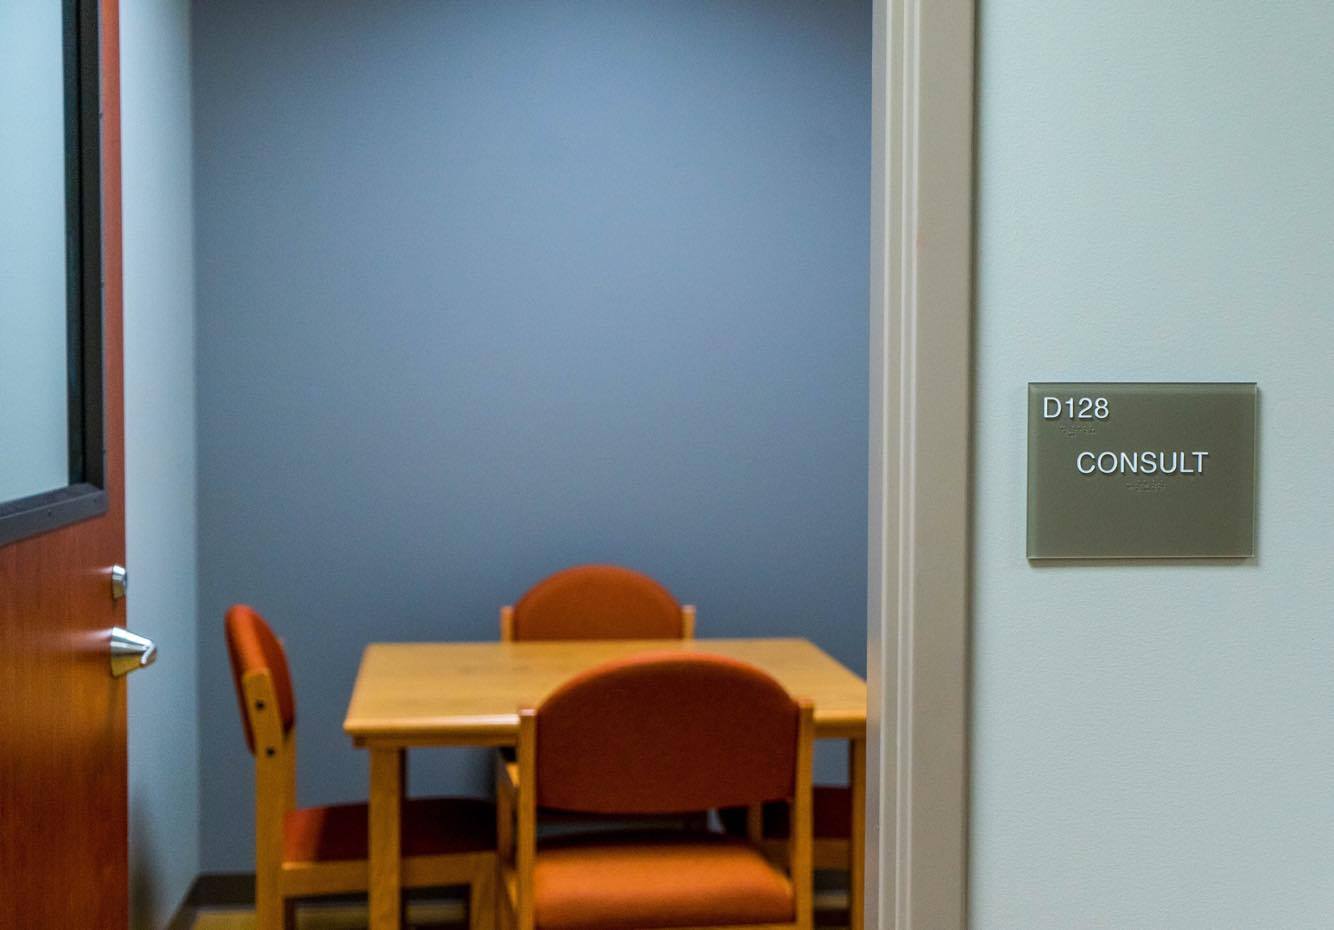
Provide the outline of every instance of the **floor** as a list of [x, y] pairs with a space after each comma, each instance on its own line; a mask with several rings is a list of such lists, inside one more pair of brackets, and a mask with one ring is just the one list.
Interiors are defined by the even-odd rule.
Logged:
[[[299, 908], [296, 930], [366, 930], [367, 914], [365, 904], [312, 904]], [[406, 930], [460, 930], [465, 927], [466, 908], [461, 901], [442, 902], [415, 902], [409, 905]], [[254, 910], [244, 908], [217, 908], [203, 911], [196, 918], [193, 930], [255, 930]], [[816, 894], [817, 927], [838, 927], [837, 923], [829, 924], [825, 918], [832, 917], [846, 920], [846, 894], [839, 892], [820, 892]]]
[[[367, 912], [364, 904], [311, 904], [298, 909], [297, 930], [367, 930]], [[465, 927], [465, 907], [462, 902], [443, 902], [439, 903], [414, 903], [408, 907], [408, 922], [404, 930], [454, 930]], [[217, 908], [201, 911], [194, 922], [194, 930], [255, 930], [254, 910], [243, 908]]]

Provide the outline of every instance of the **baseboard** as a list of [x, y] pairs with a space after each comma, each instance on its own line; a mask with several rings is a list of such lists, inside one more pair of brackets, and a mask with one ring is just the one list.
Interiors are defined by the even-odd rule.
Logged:
[[193, 930], [199, 910], [187, 900], [183, 901], [163, 930]]
[[[205, 909], [253, 906], [255, 896], [255, 875], [249, 872], [203, 873], [197, 876], [183, 900], [163, 930], [192, 930], [200, 911]], [[412, 889], [403, 894], [408, 902], [422, 901], [462, 903], [463, 897], [457, 893], [443, 893], [438, 889]], [[364, 892], [345, 895], [334, 895], [305, 899], [311, 905], [364, 901]]]
[[165, 926], [163, 930], [190, 930], [194, 926], [197, 910], [193, 903], [198, 877], [191, 884], [186, 894]]
[[191, 901], [197, 907], [220, 907], [253, 904], [255, 897], [255, 875], [251, 872], [229, 872], [227, 873], [203, 873], [198, 876], [192, 889]]
[[254, 898], [255, 878], [253, 873], [203, 873], [196, 877], [175, 913], [163, 930], [192, 930], [200, 909], [211, 907], [243, 906], [253, 904]]
[[[254, 903], [255, 877], [253, 873], [203, 873], [196, 878], [176, 912], [163, 930], [192, 930], [201, 909], [247, 906]], [[847, 892], [841, 889], [820, 889], [816, 892], [814, 904], [816, 911], [836, 916], [835, 924], [846, 924]], [[440, 892], [427, 889], [415, 889], [404, 894], [408, 900], [440, 899]], [[364, 898], [364, 894], [331, 896], [311, 901], [354, 901]], [[461, 918], [464, 912], [460, 898], [447, 913]]]

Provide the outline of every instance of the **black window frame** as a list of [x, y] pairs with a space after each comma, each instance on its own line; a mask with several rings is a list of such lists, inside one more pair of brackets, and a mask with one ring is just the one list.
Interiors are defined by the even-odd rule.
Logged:
[[104, 514], [108, 510], [104, 432], [102, 231], [101, 212], [100, 77], [100, 38], [98, 0], [63, 0], [66, 206], [68, 426], [69, 482], [66, 487], [0, 503], [0, 546]]

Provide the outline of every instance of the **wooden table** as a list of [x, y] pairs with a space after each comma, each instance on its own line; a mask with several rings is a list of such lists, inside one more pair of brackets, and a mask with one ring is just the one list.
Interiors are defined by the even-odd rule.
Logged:
[[695, 651], [729, 656], [759, 666], [783, 684], [792, 695], [813, 700], [817, 738], [848, 741], [852, 803], [850, 905], [852, 930], [863, 927], [865, 804], [866, 685], [859, 677], [805, 639], [697, 639], [674, 641], [604, 641], [517, 643], [412, 643], [372, 644], [365, 649], [343, 728], [356, 745], [368, 749], [370, 761], [369, 896], [371, 930], [400, 930], [400, 813], [404, 788], [404, 749], [428, 746], [512, 746], [517, 742], [518, 708], [535, 704], [572, 675], [605, 661], [645, 651]]

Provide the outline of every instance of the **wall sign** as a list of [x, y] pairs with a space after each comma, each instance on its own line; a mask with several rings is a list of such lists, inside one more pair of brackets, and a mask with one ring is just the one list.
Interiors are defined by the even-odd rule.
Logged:
[[1027, 554], [1030, 559], [1248, 557], [1255, 554], [1255, 496], [1257, 386], [1253, 383], [1030, 383], [1028, 394], [1028, 513]]

